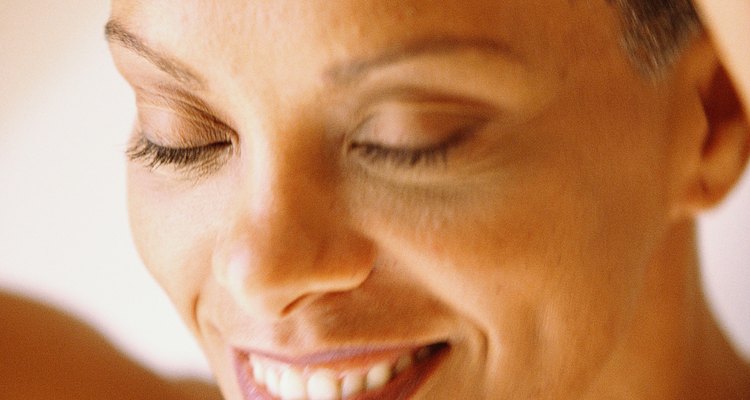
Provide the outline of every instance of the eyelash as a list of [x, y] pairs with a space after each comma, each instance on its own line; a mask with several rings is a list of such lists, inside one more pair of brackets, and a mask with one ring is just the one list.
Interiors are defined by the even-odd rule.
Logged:
[[127, 149], [126, 154], [130, 160], [144, 163], [148, 168], [153, 169], [163, 166], [172, 166], [179, 170], [193, 170], [201, 173], [210, 172], [210, 170], [220, 164], [219, 157], [232, 147], [232, 142], [228, 141], [222, 142], [217, 142], [201, 146], [180, 148], [168, 147], [155, 144], [141, 134], [137, 142]]
[[394, 167], [403, 168], [413, 168], [421, 165], [431, 166], [438, 163], [442, 164], [443, 166], [447, 164], [449, 151], [460, 144], [476, 127], [466, 127], [456, 131], [448, 137], [448, 139], [435, 145], [421, 148], [399, 148], [391, 147], [369, 142], [354, 142], [349, 145], [349, 151], [358, 153], [365, 161], [372, 163], [387, 163]]
[[433, 147], [414, 149], [409, 149], [393, 148], [372, 143], [354, 143], [350, 145], [349, 150], [357, 153], [366, 161], [372, 163], [388, 163], [396, 167], [407, 167], [412, 168], [421, 164], [430, 165], [437, 163], [446, 164], [448, 152], [454, 144], [452, 140]]
[[[202, 175], [210, 172], [221, 165], [219, 157], [233, 145], [231, 141], [217, 142], [201, 146], [178, 148], [158, 145], [147, 139], [145, 135], [140, 134], [140, 138], [126, 150], [127, 157], [134, 162], [140, 162], [152, 170], [162, 166], [171, 166], [180, 171], [197, 172]], [[390, 147], [370, 142], [354, 142], [349, 145], [349, 151], [357, 153], [365, 161], [372, 164], [385, 163], [398, 168], [414, 168], [421, 164], [429, 166], [439, 163], [443, 165], [447, 164], [449, 151], [463, 140], [466, 132], [457, 132], [447, 140], [431, 147], [411, 149]]]

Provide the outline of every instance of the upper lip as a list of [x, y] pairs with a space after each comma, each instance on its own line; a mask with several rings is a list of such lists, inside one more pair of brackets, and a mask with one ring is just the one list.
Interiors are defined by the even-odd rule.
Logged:
[[438, 342], [415, 344], [409, 344], [393, 346], [383, 346], [373, 345], [354, 347], [349, 347], [297, 355], [283, 355], [255, 349], [246, 349], [234, 348], [235, 352], [242, 356], [256, 355], [271, 360], [293, 366], [303, 367], [318, 366], [326, 366], [340, 364], [365, 364], [375, 361], [397, 357], [402, 354], [413, 351], [428, 346], [439, 343], [445, 343], [447, 342]]

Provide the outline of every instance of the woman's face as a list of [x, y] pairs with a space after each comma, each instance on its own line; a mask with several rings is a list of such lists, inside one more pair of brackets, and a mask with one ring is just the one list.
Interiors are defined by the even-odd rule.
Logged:
[[128, 177], [133, 231], [141, 256], [201, 343], [227, 399], [256, 399], [273, 392], [293, 399], [309, 389], [311, 398], [327, 398], [337, 392], [379, 394], [357, 398], [479, 399], [577, 398], [616, 353], [616, 345], [628, 330], [645, 269], [668, 222], [668, 125], [674, 92], [668, 84], [651, 84], [638, 77], [619, 48], [617, 18], [606, 2], [457, 0], [435, 1], [320, 0], [290, 1], [115, 0], [109, 34], [116, 63], [137, 94], [138, 114], [131, 143]]

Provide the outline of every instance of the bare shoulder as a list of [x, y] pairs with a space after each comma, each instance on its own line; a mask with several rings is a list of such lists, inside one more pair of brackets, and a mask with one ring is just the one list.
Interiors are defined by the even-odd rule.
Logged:
[[92, 328], [73, 317], [50, 306], [10, 294], [0, 293], [0, 353], [2, 357], [0, 364], [0, 391], [5, 399], [13, 400], [60, 399], [82, 400], [95, 399], [144, 399], [174, 400], [183, 399], [220, 399], [218, 392], [213, 386], [199, 382], [186, 381], [178, 383], [165, 380], [129, 359]]

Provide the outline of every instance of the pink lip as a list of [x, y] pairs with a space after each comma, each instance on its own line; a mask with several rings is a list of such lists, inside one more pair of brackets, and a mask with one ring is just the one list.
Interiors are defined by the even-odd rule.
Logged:
[[242, 393], [245, 400], [278, 400], [254, 382], [248, 362], [250, 354], [257, 355], [291, 365], [316, 368], [332, 365], [343, 365], [347, 368], [356, 365], [364, 365], [374, 360], [388, 359], [408, 351], [414, 351], [423, 347], [431, 347], [435, 349], [431, 356], [414, 364], [411, 368], [404, 371], [397, 376], [384, 387], [378, 390], [362, 394], [345, 400], [370, 400], [395, 399], [404, 400], [410, 398], [427, 380], [445, 358], [451, 347], [445, 342], [426, 346], [406, 346], [379, 349], [367, 348], [349, 349], [312, 354], [298, 357], [287, 357], [255, 351], [246, 351], [234, 349], [235, 368]]
[[246, 357], [252, 354], [256, 355], [282, 363], [300, 367], [323, 367], [329, 365], [340, 365], [344, 364], [348, 366], [360, 364], [365, 364], [370, 363], [374, 360], [380, 360], [392, 358], [396, 358], [400, 355], [406, 352], [412, 352], [426, 346], [400, 346], [396, 347], [385, 347], [381, 348], [367, 347], [345, 349], [323, 352], [291, 357], [278, 355], [256, 350], [236, 351], [242, 356]]

